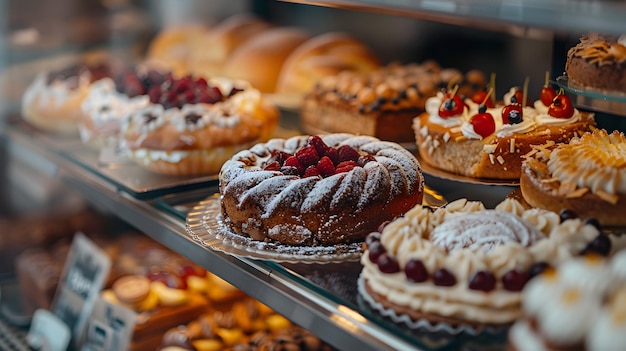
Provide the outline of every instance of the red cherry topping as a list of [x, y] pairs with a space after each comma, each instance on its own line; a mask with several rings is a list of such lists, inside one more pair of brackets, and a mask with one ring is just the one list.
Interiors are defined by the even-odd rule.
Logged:
[[373, 232], [369, 234], [368, 234], [365, 240], [365, 242], [368, 247], [372, 245], [372, 243], [376, 241], [378, 242], [380, 241], [381, 233], [379, 232]]
[[406, 264], [404, 268], [406, 277], [410, 281], [420, 283], [418, 282], [423, 282], [427, 280], [429, 276], [429, 274], [424, 265], [422, 261], [418, 259], [410, 259]]
[[452, 273], [446, 269], [445, 268], [436, 269], [433, 275], [433, 281], [435, 285], [440, 286], [454, 286], [456, 283], [456, 279]]
[[492, 272], [486, 271], [480, 271], [474, 274], [469, 283], [469, 288], [473, 290], [479, 290], [485, 292], [492, 291], [495, 287], [496, 281], [495, 277]]
[[380, 271], [387, 274], [396, 273], [400, 271], [400, 268], [398, 263], [394, 258], [390, 256], [386, 253], [382, 253], [378, 258], [377, 262], [376, 262]]
[[[514, 94], [511, 99], [511, 103], [516, 102], [520, 104], [522, 104], [523, 100], [523, 91], [517, 88]], [[527, 97], [525, 106], [532, 106], [532, 102]]]
[[574, 108], [572, 103], [569, 97], [566, 95], [564, 95], [561, 90], [558, 95], [554, 98], [551, 104], [548, 109], [548, 115], [557, 118], [571, 118], [574, 114]]
[[480, 90], [475, 93], [471, 98], [471, 100], [475, 103], [479, 104], [483, 104], [484, 103], [488, 108], [492, 108], [496, 107], [492, 99], [488, 99], [488, 92], [484, 90]]
[[381, 241], [372, 241], [368, 246], [368, 256], [370, 260], [371, 261], [375, 263], [377, 262], [380, 256], [386, 252], [385, 248], [384, 247], [380, 242]]
[[507, 290], [516, 292], [522, 290], [529, 279], [529, 275], [525, 271], [514, 269], [509, 271], [504, 275], [502, 279], [504, 288]]
[[453, 95], [449, 93], [446, 93], [443, 99], [438, 112], [439, 116], [443, 118], [446, 118], [462, 114], [464, 109], [465, 105], [459, 95]]
[[549, 85], [544, 85], [540, 93], [540, 99], [542, 103], [546, 106], [549, 106], [557, 95], [557, 94], [556, 90]]
[[523, 110], [522, 106], [518, 103], [513, 103], [513, 104], [505, 106], [502, 111], [502, 118], [504, 124], [517, 124], [522, 122], [523, 118]]
[[484, 112], [483, 113], [479, 113], [471, 117], [470, 120], [475, 132], [485, 138], [494, 133], [495, 131], [495, 122], [493, 117], [490, 113]]
[[207, 273], [207, 271], [201, 267], [196, 265], [190, 264], [181, 267], [180, 270], [179, 275], [181, 279], [185, 280], [190, 276], [206, 277]]

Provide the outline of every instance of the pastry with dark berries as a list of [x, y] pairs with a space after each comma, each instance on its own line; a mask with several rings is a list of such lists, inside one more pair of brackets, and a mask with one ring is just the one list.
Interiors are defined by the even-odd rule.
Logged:
[[123, 139], [122, 145], [128, 157], [147, 169], [158, 173], [170, 175], [200, 175], [217, 174], [224, 162], [237, 152], [269, 139], [277, 128], [279, 113], [276, 107], [262, 96], [260, 92], [244, 82], [221, 79], [206, 80], [200, 77], [185, 76], [179, 79], [168, 77], [163, 83], [150, 87], [147, 92], [149, 103], [146, 107], [133, 111], [122, 126]]
[[596, 220], [579, 218], [572, 210], [561, 214], [539, 209], [526, 209], [515, 199], [506, 199], [494, 209], [486, 209], [482, 203], [459, 199], [435, 210], [419, 205], [383, 227], [381, 232], [372, 233], [366, 238], [367, 249], [361, 257], [363, 267], [359, 290], [367, 302], [382, 313], [413, 328], [450, 327], [452, 332], [479, 331], [487, 326], [500, 327], [511, 323], [521, 316], [521, 292], [527, 282], [542, 271], [581, 254], [610, 255], [612, 248], [612, 238], [602, 232]]
[[29, 123], [43, 131], [66, 135], [78, 135], [78, 123], [84, 116], [80, 107], [86, 96], [92, 83], [111, 75], [111, 67], [101, 62], [79, 62], [58, 70], [40, 73], [32, 83], [27, 87], [22, 98], [22, 117]]
[[[382, 140], [404, 143], [408, 142], [412, 143], [415, 139], [411, 126], [413, 118], [424, 111], [427, 98], [435, 95], [441, 85], [448, 86], [450, 81], [459, 83], [464, 90], [471, 86], [480, 85], [472, 89], [478, 90], [485, 84], [475, 76], [483, 77], [478, 71], [472, 71], [465, 76], [460, 71], [453, 69], [442, 69], [435, 61], [428, 61], [421, 64], [391, 64], [366, 74], [344, 71], [336, 75], [323, 78], [312, 91], [305, 96], [300, 117], [303, 130], [308, 133], [349, 133], [373, 136]], [[458, 104], [454, 108], [463, 110], [462, 104]], [[455, 98], [460, 100], [460, 94]]]
[[362, 240], [382, 223], [398, 216], [422, 201], [424, 184], [420, 165], [413, 155], [396, 143], [384, 142], [369, 136], [356, 136], [349, 134], [329, 134], [321, 136], [298, 136], [287, 139], [274, 139], [237, 154], [223, 165], [220, 175], [221, 208], [224, 221], [233, 232], [255, 240], [302, 246], [318, 246], [357, 242]]
[[[529, 105], [530, 101], [522, 89], [514, 87], [504, 95], [504, 106], [489, 107], [489, 94], [481, 94], [483, 101], [477, 105], [473, 100], [465, 101], [465, 107], [450, 110], [452, 105], [451, 93], [441, 93], [426, 102], [426, 112], [419, 115], [413, 121], [413, 128], [421, 160], [433, 167], [454, 174], [476, 178], [518, 181], [521, 175], [521, 164], [524, 157], [533, 151], [533, 147], [548, 142], [565, 142], [590, 130], [595, 126], [594, 114], [576, 110], [567, 96], [562, 93], [555, 94], [546, 110], [537, 110]], [[553, 95], [545, 86], [541, 93], [543, 102]], [[521, 101], [526, 101], [524, 107]]]
[[[626, 219], [622, 214], [626, 213], [626, 136], [617, 130], [609, 134], [606, 130], [597, 129], [573, 139], [569, 143], [557, 144], [546, 144], [535, 147], [536, 151], [525, 160], [522, 166], [522, 174], [520, 184], [522, 195], [531, 206], [557, 211], [567, 208], [571, 209], [582, 215], [598, 219], [601, 224], [607, 226], [626, 226]], [[561, 111], [567, 112], [567, 108], [560, 104]]]

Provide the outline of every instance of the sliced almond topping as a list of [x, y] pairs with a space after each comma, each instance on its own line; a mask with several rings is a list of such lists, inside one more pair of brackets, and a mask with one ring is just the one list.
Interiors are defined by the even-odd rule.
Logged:
[[611, 194], [601, 189], [600, 189], [595, 192], [595, 194], [603, 200], [613, 205], [617, 204], [619, 197], [617, 194]]
[[521, 157], [523, 158], [527, 158], [531, 157], [536, 154], [539, 150], [534, 148], [531, 151]]
[[558, 191], [558, 195], [563, 196], [565, 196], [575, 191], [577, 186], [574, 182], [569, 181], [565, 181], [560, 184]]
[[513, 138], [511, 139], [510, 140], [510, 150], [509, 148], [510, 153], [515, 153], [515, 139]]
[[577, 198], [581, 197], [589, 191], [589, 189], [587, 188], [579, 188], [574, 191], [573, 192], [566, 195], [566, 198]]
[[449, 141], [451, 137], [449, 133], [446, 131], [443, 136], [443, 138], [444, 142], [448, 142]]
[[490, 153], [489, 156], [489, 157], [491, 164], [495, 164], [495, 157], [494, 155]]
[[496, 160], [497, 158], [497, 160], [501, 165], [505, 163], [505, 162], [504, 158], [500, 155], [498, 156], [497, 156]]
[[466, 137], [462, 135], [463, 136], [456, 137], [455, 140], [457, 142], [459, 142], [467, 140], [467, 137]]
[[495, 152], [497, 147], [497, 145], [495, 144], [487, 144], [483, 146], [483, 151], [486, 153], [491, 154]]

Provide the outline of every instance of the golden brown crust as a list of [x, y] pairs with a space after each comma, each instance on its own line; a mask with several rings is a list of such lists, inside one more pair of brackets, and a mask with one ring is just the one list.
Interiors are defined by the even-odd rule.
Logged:
[[[459, 130], [454, 130], [429, 122], [429, 117], [426, 112], [417, 117], [413, 126], [420, 157], [425, 162], [434, 167], [453, 173], [475, 178], [498, 179], [519, 179], [521, 175], [521, 169], [522, 157], [532, 151], [532, 145], [542, 145], [549, 141], [557, 142], [565, 142], [590, 130], [595, 123], [591, 114], [583, 113], [583, 117], [580, 121], [564, 126], [542, 126], [529, 133], [521, 134], [500, 138], [492, 136], [482, 140], [466, 139]], [[494, 150], [491, 154], [484, 151], [485, 145], [490, 145]]]
[[303, 94], [313, 89], [314, 86], [322, 77], [336, 75], [345, 70], [362, 73], [366, 73], [378, 67], [380, 63], [371, 51], [361, 42], [345, 33], [331, 32], [316, 36], [306, 41], [295, 49], [289, 56], [282, 67], [277, 83], [276, 92], [280, 94]]
[[283, 64], [291, 52], [310, 37], [307, 33], [299, 29], [291, 27], [281, 27], [266, 30], [244, 42], [241, 46], [234, 50], [223, 67], [223, 73], [230, 78], [241, 79], [248, 81], [253, 87], [265, 93], [271, 93], [275, 92], [277, 79]]
[[586, 192], [580, 196], [570, 197], [572, 194], [563, 194], [559, 191], [561, 184], [559, 180], [552, 177], [546, 163], [540, 161], [534, 158], [530, 158], [523, 163], [523, 169], [520, 181], [520, 187], [524, 198], [531, 206], [546, 209], [557, 213], [564, 209], [568, 209], [572, 210], [581, 217], [592, 217], [597, 219], [602, 225], [609, 226], [626, 226], [626, 219], [623, 215], [626, 211], [626, 196], [619, 193], [618, 202], [614, 205], [604, 200], [590, 191]]

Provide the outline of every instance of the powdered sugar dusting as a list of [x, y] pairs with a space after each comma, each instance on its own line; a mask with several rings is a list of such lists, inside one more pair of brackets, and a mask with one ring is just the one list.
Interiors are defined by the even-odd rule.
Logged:
[[[334, 210], [341, 207], [344, 203], [354, 203], [358, 200], [364, 187], [367, 176], [362, 167], [356, 167], [350, 172], [348, 172], [347, 176], [343, 178], [332, 199], [330, 209]], [[357, 211], [362, 210], [362, 207], [353, 208]]]
[[367, 177], [357, 207], [361, 208], [372, 202], [381, 202], [390, 200], [391, 178], [388, 171], [380, 163], [370, 162], [363, 166]]
[[309, 212], [316, 208], [323, 206], [328, 207], [335, 190], [346, 175], [346, 173], [341, 173], [322, 179], [316, 183], [314, 187], [303, 202], [301, 208], [301, 212]]
[[267, 218], [273, 215], [275, 210], [280, 207], [281, 204], [284, 204], [290, 208], [301, 208], [302, 204], [314, 187], [320, 178], [314, 177], [309, 177], [303, 179], [291, 180], [286, 188], [274, 197], [270, 203], [265, 206], [265, 211], [262, 215], [263, 218]]
[[274, 196], [281, 194], [286, 187], [290, 184], [290, 181], [299, 179], [297, 177], [281, 175], [279, 176], [273, 176], [263, 180], [255, 186], [251, 188], [240, 197], [239, 207], [243, 207], [249, 202], [264, 207], [276, 197]]
[[391, 179], [391, 195], [394, 196], [407, 192], [409, 188], [408, 180], [405, 172], [400, 163], [399, 163], [393, 159], [385, 157], [378, 157], [376, 160], [386, 168]]

